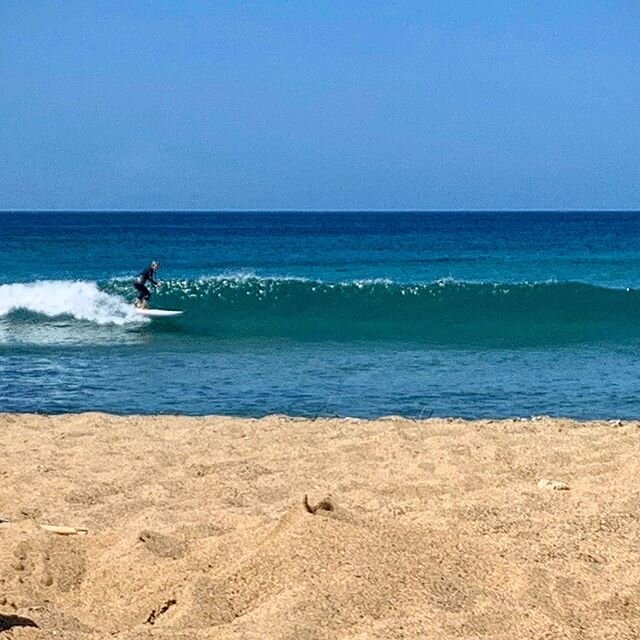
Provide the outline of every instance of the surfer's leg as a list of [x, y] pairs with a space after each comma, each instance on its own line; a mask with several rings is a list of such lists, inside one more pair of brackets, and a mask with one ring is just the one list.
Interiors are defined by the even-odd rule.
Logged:
[[134, 282], [134, 286], [136, 290], [137, 290], [139, 294], [136, 300], [136, 306], [142, 306], [149, 301], [150, 297], [150, 292], [148, 288], [142, 284], [138, 282]]
[[142, 308], [146, 308], [149, 306], [149, 302], [151, 297], [151, 293], [150, 291], [146, 286], [142, 285], [144, 292], [141, 300], [140, 305]]

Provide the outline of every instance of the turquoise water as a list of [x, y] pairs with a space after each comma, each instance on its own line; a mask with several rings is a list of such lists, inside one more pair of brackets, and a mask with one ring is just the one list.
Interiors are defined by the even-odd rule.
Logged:
[[[607, 212], [525, 213], [48, 213], [0, 212], [0, 410], [54, 412], [96, 410], [130, 413], [351, 415], [368, 417], [388, 414], [496, 417], [548, 414], [592, 418], [639, 417], [640, 382], [636, 365], [640, 344], [640, 214]], [[161, 260], [160, 287], [152, 300], [155, 307], [184, 309], [181, 318], [149, 321], [134, 313], [132, 279], [152, 259]]]

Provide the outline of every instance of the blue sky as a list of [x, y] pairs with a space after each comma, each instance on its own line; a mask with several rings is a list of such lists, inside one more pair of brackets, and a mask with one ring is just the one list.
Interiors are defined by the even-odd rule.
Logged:
[[1, 0], [0, 11], [0, 209], [598, 209], [640, 209], [640, 3], [634, 1], [400, 2], [305, 2], [73, 1]]

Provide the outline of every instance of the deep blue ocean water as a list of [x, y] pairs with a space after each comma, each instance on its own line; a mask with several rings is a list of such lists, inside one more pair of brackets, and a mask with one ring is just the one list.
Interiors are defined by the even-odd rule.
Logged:
[[[496, 417], [548, 414], [588, 418], [636, 418], [640, 417], [640, 214], [619, 212], [379, 213], [216, 213], [0, 212], [0, 410], [56, 412], [99, 410], [121, 413], [344, 415], [370, 417], [382, 415]], [[161, 261], [160, 286], [152, 301], [154, 307], [185, 310], [181, 318], [149, 321], [133, 313], [133, 277], [153, 259]]]

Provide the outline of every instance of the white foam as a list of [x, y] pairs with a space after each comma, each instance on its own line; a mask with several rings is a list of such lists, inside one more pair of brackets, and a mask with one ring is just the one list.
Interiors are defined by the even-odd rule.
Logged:
[[221, 273], [215, 274], [207, 274], [199, 276], [195, 281], [199, 283], [218, 282], [240, 284], [255, 282], [273, 283], [286, 282], [313, 282], [308, 278], [289, 275], [260, 275], [252, 270], [226, 270]]
[[139, 323], [148, 321], [135, 312], [131, 305], [121, 298], [100, 291], [95, 282], [79, 281], [38, 281], [30, 283], [16, 283], [0, 285], [0, 318], [14, 311], [24, 310], [52, 317], [68, 315], [80, 320], [84, 320], [103, 325], [107, 324], [122, 325], [135, 322]]

